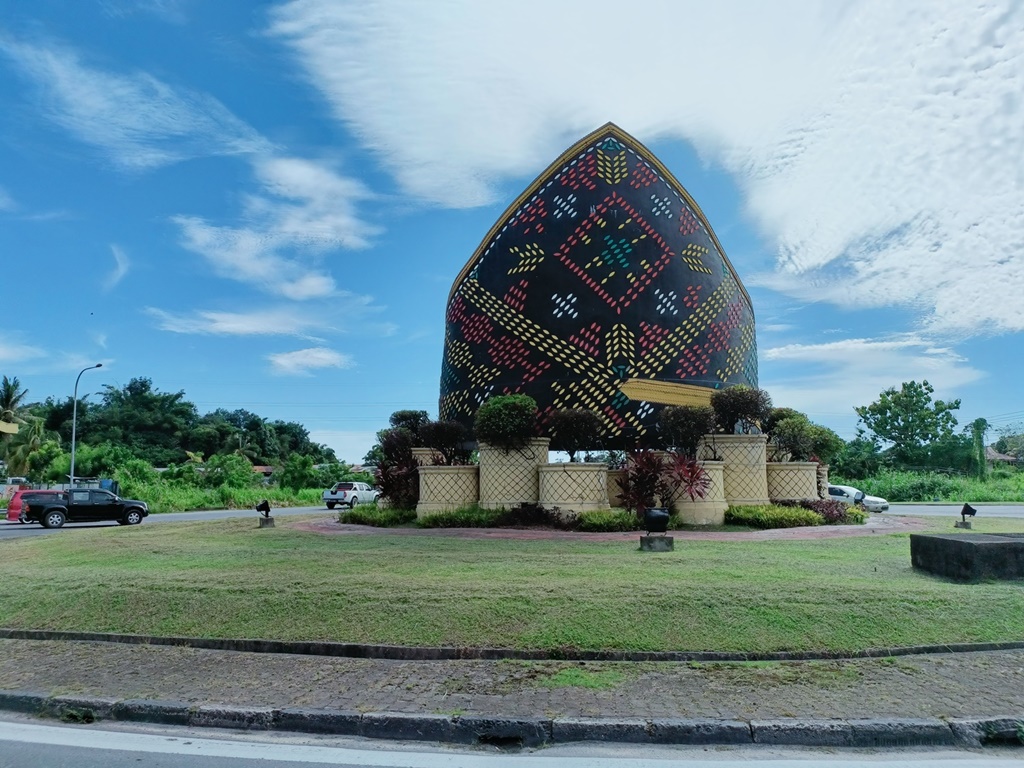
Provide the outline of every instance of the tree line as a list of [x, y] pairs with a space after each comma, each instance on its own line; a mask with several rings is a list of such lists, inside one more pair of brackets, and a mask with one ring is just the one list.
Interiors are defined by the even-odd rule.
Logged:
[[[311, 440], [307, 428], [296, 422], [267, 419], [245, 409], [218, 409], [200, 416], [197, 406], [186, 398], [184, 391], [171, 393], [158, 390], [149, 378], [137, 377], [121, 388], [106, 384], [97, 403], [79, 399], [77, 417], [76, 475], [90, 475], [90, 465], [104, 466], [103, 456], [128, 455], [157, 468], [221, 456], [237, 455], [256, 465], [282, 466], [292, 457], [307, 459], [309, 464], [338, 463], [333, 449]], [[37, 481], [58, 481], [70, 447], [74, 403], [71, 397], [32, 402], [17, 377], [3, 376], [0, 386], [0, 420], [19, 425], [17, 434], [3, 434], [0, 455], [5, 459], [8, 475], [25, 476]]]

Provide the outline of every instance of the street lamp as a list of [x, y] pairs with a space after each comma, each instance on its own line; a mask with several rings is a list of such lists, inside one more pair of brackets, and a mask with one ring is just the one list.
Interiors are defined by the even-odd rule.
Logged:
[[70, 487], [74, 489], [75, 481], [75, 463], [76, 441], [77, 409], [77, 388], [82, 374], [88, 370], [94, 369], [102, 367], [102, 363], [96, 363], [98, 364], [82, 369], [79, 373], [74, 386], [73, 405], [73, 415], [71, 445], [70, 472]]

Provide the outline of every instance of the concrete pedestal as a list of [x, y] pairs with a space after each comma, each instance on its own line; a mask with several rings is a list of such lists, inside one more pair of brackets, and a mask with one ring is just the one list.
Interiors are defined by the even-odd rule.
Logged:
[[666, 552], [674, 550], [674, 538], [670, 536], [640, 536], [640, 550], [647, 552]]
[[274, 517], [262, 517], [262, 516], [258, 518], [259, 522], [259, 528], [275, 527]]
[[964, 529], [972, 529], [972, 521], [955, 521], [955, 528]]

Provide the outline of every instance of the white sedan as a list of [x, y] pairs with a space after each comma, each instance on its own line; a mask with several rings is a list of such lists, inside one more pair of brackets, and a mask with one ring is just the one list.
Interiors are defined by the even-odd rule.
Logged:
[[867, 511], [874, 512], [881, 512], [889, 510], [889, 505], [887, 501], [880, 497], [866, 495], [862, 491], [849, 486], [829, 485], [829, 498], [833, 500], [840, 501], [849, 504], [861, 504]]

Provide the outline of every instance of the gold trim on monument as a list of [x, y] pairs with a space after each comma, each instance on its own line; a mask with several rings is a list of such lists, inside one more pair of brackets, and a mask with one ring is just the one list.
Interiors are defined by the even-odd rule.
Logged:
[[503, 227], [511, 223], [512, 215], [528, 200], [540, 191], [550, 175], [563, 167], [599, 138], [609, 136], [616, 138], [633, 150], [658, 171], [661, 176], [681, 194], [707, 231], [724, 263], [745, 297], [753, 319], [753, 304], [749, 295], [708, 220], [700, 207], [676, 177], [639, 141], [612, 122], [608, 122], [583, 138], [566, 150], [553, 162], [509, 205], [484, 237], [453, 283], [448, 299], [449, 304], [457, 289], [481, 256], [485, 248]]
[[9, 434], [17, 434], [19, 431], [19, 426], [14, 423], [0, 421], [0, 433]]
[[667, 405], [682, 405], [705, 406], [711, 404], [711, 397], [715, 390], [711, 388], [687, 384], [649, 379], [632, 378], [619, 385], [619, 390], [631, 400], [636, 401], [643, 401]]

